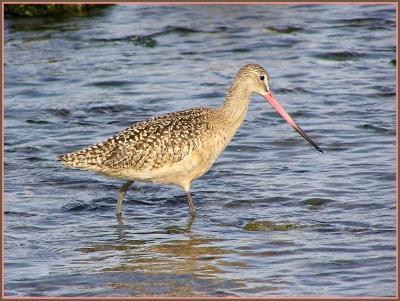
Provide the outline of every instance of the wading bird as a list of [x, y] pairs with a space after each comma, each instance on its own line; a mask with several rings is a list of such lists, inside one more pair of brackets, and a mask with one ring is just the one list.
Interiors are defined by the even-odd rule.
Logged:
[[74, 152], [60, 155], [59, 158], [65, 166], [96, 172], [109, 177], [126, 180], [119, 191], [116, 214], [121, 215], [123, 201], [127, 190], [134, 181], [150, 182], [176, 185], [182, 187], [186, 194], [191, 215], [195, 217], [195, 210], [190, 191], [191, 182], [206, 173], [233, 137], [245, 118], [251, 96], [254, 93], [263, 96], [282, 117], [303, 137], [322, 154], [322, 150], [312, 140], [294, 121], [278, 102], [271, 92], [269, 86], [269, 76], [264, 68], [256, 64], [248, 64], [240, 69], [228, 91], [222, 106], [215, 108], [195, 108], [166, 114], [136, 123], [112, 137], [104, 141]]

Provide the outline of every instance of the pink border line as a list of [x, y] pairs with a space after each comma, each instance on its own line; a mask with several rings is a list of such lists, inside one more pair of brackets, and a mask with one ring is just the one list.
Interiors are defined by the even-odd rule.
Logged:
[[312, 299], [316, 300], [323, 299], [330, 299], [353, 300], [396, 300], [396, 297], [382, 297], [378, 296], [358, 297], [346, 297], [328, 296], [318, 297], [314, 296], [308, 297], [281, 297], [277, 296], [259, 297], [212, 297], [208, 296], [186, 297], [162, 297], [164, 296], [159, 297], [151, 296], [125, 297], [27, 297], [6, 297], [12, 299], [28, 300], [35, 299], [85, 299], [96, 300], [115, 299], [119, 300], [134, 299], [156, 299], [167, 300], [186, 299], [190, 300], [194, 299], [199, 300], [225, 300], [223, 299], [250, 300], [281, 299], [306, 300]]
[[2, 113], [2, 158], [1, 162], [2, 174], [2, 213], [1, 211], [2, 217], [2, 291], [1, 293], [4, 300], [5, 276], [4, 251], [4, 233], [5, 219], [4, 208], [5, 204], [4, 199], [4, 139], [5, 135], [4, 134], [4, 130], [5, 126], [4, 125], [5, 121], [4, 114], [4, 64], [5, 66], [4, 59], [5, 59], [4, 46], [4, 4], [2, 3], [1, 21], [2, 39], [2, 82], [2, 110], [1, 115]]
[[399, 54], [398, 46], [399, 34], [399, 3], [397, 3], [396, 8], [396, 277], [396, 297], [399, 298], [399, 278], [398, 280], [399, 272], [399, 248], [398, 244], [399, 234], [399, 216], [398, 218], [399, 210], [399, 196], [398, 185], [399, 177], [398, 172], [399, 172], [398, 168], [399, 160], [398, 158], [399, 150], [398, 146], [399, 144], [398, 140], [399, 136], [399, 119], [398, 121], [399, 116], [398, 112], [399, 110], [398, 105], [399, 107], [399, 84], [398, 82], [399, 78], [398, 72], [399, 74], [399, 60], [398, 62]]
[[[213, 5], [228, 5], [232, 4], [245, 5], [275, 5], [279, 4], [290, 5], [297, 5], [301, 4], [312, 5], [332, 5], [336, 4], [355, 5], [395, 5], [396, 9], [396, 101], [398, 101], [399, 94], [398, 91], [398, 74], [399, 70], [398, 63], [398, 57], [399, 53], [398, 48], [399, 28], [398, 24], [399, 12], [399, 3], [395, 1], [377, 2], [281, 2], [189, 2], [94, 2], [75, 2], [55, 1], [51, 2], [43, 1], [39, 1], [25, 2], [22, 1], [18, 2], [2, 2], [1, 22], [2, 36], [2, 102], [2, 160], [1, 164], [2, 168], [2, 260], [2, 299], [28, 300], [33, 299], [43, 300], [46, 299], [77, 299], [100, 300], [122, 300], [133, 299], [137, 300], [152, 299], [170, 300], [185, 299], [189, 300], [196, 299], [208, 300], [229, 299], [246, 300], [250, 297], [214, 297], [209, 296], [187, 297], [182, 297], [178, 296], [174, 297], [156, 296], [120, 297], [51, 297], [43, 296], [39, 297], [19, 296], [4, 296], [5, 281], [4, 248], [4, 227], [5, 223], [4, 206], [4, 125], [5, 121], [4, 116], [4, 60], [5, 56], [4, 47], [4, 5], [8, 4], [108, 4], [133, 5], [204, 5], [208, 4]], [[369, 300], [373, 299], [388, 300], [397, 300], [399, 297], [399, 282], [398, 278], [399, 272], [399, 254], [398, 240], [399, 220], [398, 216], [399, 204], [398, 180], [399, 182], [398, 168], [399, 160], [398, 160], [399, 114], [398, 102], [396, 102], [396, 297], [387, 297], [375, 296], [361, 297], [357, 296], [353, 297], [323, 296], [285, 297], [278, 296], [252, 297], [249, 299], [293, 299], [297, 300], [316, 299], [331, 299], [352, 300], [356, 299]]]
[[52, 2], [44, 1], [20, 1], [18, 2], [3, 2], [3, 4], [108, 4], [131, 5], [203, 5], [207, 4], [218, 5], [230, 5], [234, 4], [243, 5], [274, 5], [278, 4], [293, 5], [300, 5], [304, 4], [309, 5], [323, 5], [337, 4], [370, 5], [380, 5], [378, 4], [386, 5], [391, 4], [395, 5], [398, 3], [394, 1], [389, 1], [381, 2], [377, 1], [373, 2], [322, 2], [324, 1], [316, 2], [305, 1], [301, 2], [284, 2], [280, 1], [268, 2], [237, 2], [233, 1], [227, 2], [212, 2], [208, 1], [202, 2], [192, 2], [188, 1], [182, 2], [143, 2], [90, 2], [80, 1], [74, 2], [56, 1]]

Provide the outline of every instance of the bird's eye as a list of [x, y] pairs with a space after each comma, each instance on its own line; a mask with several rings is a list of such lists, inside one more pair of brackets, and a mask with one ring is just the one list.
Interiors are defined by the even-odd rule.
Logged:
[[263, 76], [261, 76], [259, 77], [262, 82], [265, 78], [264, 76]]

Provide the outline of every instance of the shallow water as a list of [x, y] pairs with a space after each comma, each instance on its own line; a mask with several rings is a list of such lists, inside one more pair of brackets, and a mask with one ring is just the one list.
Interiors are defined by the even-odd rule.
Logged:
[[[164, 6], [120, 5], [88, 18], [52, 19], [5, 19], [5, 294], [16, 296], [128, 296], [137, 295], [288, 296], [317, 295], [359, 296], [395, 296], [395, 179], [396, 102], [395, 73], [395, 5]], [[215, 106], [220, 104], [233, 76], [242, 65], [253, 62], [265, 65], [271, 76], [270, 86], [282, 104], [325, 151], [322, 156], [287, 125], [261, 97], [254, 96], [245, 122], [231, 143], [209, 172], [191, 185], [198, 216], [193, 220], [188, 219], [188, 208], [182, 191], [175, 187], [136, 184], [128, 192], [121, 221], [114, 216], [117, 192], [122, 182], [87, 172], [62, 168], [55, 156], [101, 140], [137, 121], [161, 113], [197, 106]]]

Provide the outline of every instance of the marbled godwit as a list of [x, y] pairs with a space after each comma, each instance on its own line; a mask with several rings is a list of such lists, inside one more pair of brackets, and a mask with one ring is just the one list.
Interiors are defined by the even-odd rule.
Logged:
[[134, 181], [172, 184], [182, 187], [186, 194], [191, 216], [196, 215], [190, 192], [191, 182], [207, 172], [214, 162], [230, 141], [242, 123], [247, 112], [251, 95], [255, 93], [263, 96], [273, 107], [294, 129], [320, 152], [323, 152], [294, 121], [285, 111], [272, 94], [269, 88], [269, 76], [265, 69], [259, 65], [250, 64], [242, 67], [236, 76], [225, 98], [223, 105], [217, 108], [195, 108], [163, 115], [134, 124], [123, 131], [104, 141], [87, 147], [81, 150], [58, 156], [64, 165], [84, 170], [93, 171], [111, 177], [128, 181], [119, 190], [118, 201], [116, 211], [117, 215], [121, 214], [123, 200], [128, 189]]

